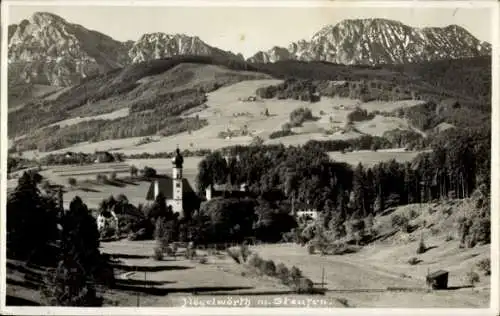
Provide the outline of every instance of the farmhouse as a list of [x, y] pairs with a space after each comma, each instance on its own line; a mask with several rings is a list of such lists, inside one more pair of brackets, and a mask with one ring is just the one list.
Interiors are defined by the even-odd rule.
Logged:
[[184, 178], [182, 173], [183, 169], [183, 158], [178, 148], [177, 148], [175, 157], [172, 159], [173, 167], [172, 177], [165, 175], [159, 176], [154, 180], [151, 183], [147, 192], [146, 200], [153, 202], [160, 193], [166, 198], [167, 205], [171, 206], [174, 213], [178, 213], [184, 216], [186, 212], [190, 212], [198, 207], [200, 200], [189, 182]]

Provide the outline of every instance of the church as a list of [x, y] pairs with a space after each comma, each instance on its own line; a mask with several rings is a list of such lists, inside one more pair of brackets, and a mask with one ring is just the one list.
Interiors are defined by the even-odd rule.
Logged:
[[176, 153], [172, 160], [173, 169], [172, 170], [172, 176], [164, 175], [159, 176], [151, 182], [145, 199], [153, 202], [160, 193], [166, 198], [166, 204], [172, 207], [173, 213], [179, 213], [182, 218], [187, 212], [191, 212], [199, 207], [200, 199], [189, 182], [183, 176], [183, 164], [184, 160], [178, 147]]

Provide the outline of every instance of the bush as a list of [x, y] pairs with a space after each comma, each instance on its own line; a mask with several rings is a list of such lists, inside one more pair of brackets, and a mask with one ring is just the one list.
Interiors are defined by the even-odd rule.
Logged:
[[208, 261], [206, 257], [200, 257], [198, 262], [201, 264], [206, 264]]
[[473, 219], [472, 225], [470, 228], [470, 234], [473, 245], [480, 244], [487, 244], [491, 242], [491, 223], [489, 217], [477, 217]]
[[269, 138], [272, 139], [284, 137], [294, 135], [295, 133], [293, 131], [289, 130], [281, 130], [277, 131], [274, 131], [270, 133]]
[[314, 245], [309, 244], [307, 248], [309, 254], [313, 254], [315, 253], [315, 249]]
[[162, 250], [167, 251], [168, 246], [170, 241], [169, 239], [169, 235], [167, 229], [167, 224], [164, 218], [162, 217], [158, 217], [155, 224], [154, 236], [156, 241], [158, 245]]
[[166, 255], [170, 257], [174, 257], [175, 253], [172, 248], [172, 246], [167, 246], [163, 248], [165, 252]]
[[60, 260], [57, 268], [49, 272], [47, 276], [42, 289], [41, 298], [47, 305], [56, 306], [93, 307], [97, 307], [102, 306], [102, 299], [96, 295], [96, 290], [95, 283], [89, 280], [82, 266], [70, 259]]
[[397, 228], [404, 232], [408, 232], [409, 222], [408, 218], [405, 217], [398, 214], [394, 214], [391, 218], [391, 224], [393, 228]]
[[195, 258], [197, 254], [196, 255], [196, 250], [194, 249], [186, 249], [185, 256], [185, 258], [190, 260]]
[[375, 115], [371, 113], [368, 113], [366, 109], [362, 109], [358, 107], [356, 109], [347, 115], [347, 120], [350, 122], [363, 121], [367, 120], [371, 120]]
[[228, 248], [227, 251], [228, 255], [238, 264], [242, 264], [241, 263], [239, 255], [239, 251], [238, 253], [236, 250]]
[[286, 266], [283, 263], [279, 263], [276, 267], [276, 275], [284, 284], [288, 284], [290, 277], [290, 272]]
[[157, 171], [153, 168], [146, 166], [145, 166], [142, 171], [143, 176], [147, 178], [155, 177], [157, 175]]
[[302, 276], [302, 274], [301, 270], [294, 266], [290, 269], [290, 277], [293, 282], [297, 282]]
[[176, 256], [178, 249], [178, 247], [176, 243], [172, 243], [170, 247], [172, 252], [172, 256]]
[[421, 254], [424, 253], [427, 249], [425, 244], [423, 238], [421, 238], [417, 249], [416, 252], [417, 254]]
[[103, 184], [107, 182], [107, 180], [108, 180], [106, 175], [101, 173], [98, 173], [96, 176], [96, 181], [101, 184]]
[[314, 120], [314, 118], [310, 109], [306, 108], [300, 108], [293, 110], [290, 114], [290, 122], [292, 126], [301, 126], [303, 122], [308, 121]]
[[130, 232], [127, 237], [127, 239], [131, 241], [135, 241], [138, 240], [138, 235], [134, 232]]
[[156, 247], [154, 248], [154, 252], [153, 256], [154, 260], [159, 261], [163, 260], [163, 251], [160, 247]]
[[478, 262], [477, 263], [476, 265], [480, 271], [481, 271], [487, 276], [491, 274], [490, 259], [488, 258], [484, 259], [483, 259]]
[[68, 179], [68, 184], [71, 186], [76, 186], [77, 182], [77, 180], [75, 178], [71, 177]]
[[305, 294], [310, 294], [314, 292], [314, 283], [308, 278], [301, 277], [296, 284], [295, 289], [298, 292], [296, 293]]
[[249, 249], [248, 245], [241, 245], [240, 248], [240, 252], [243, 262], [246, 262], [251, 253], [251, 251]]
[[284, 123], [281, 128], [281, 130], [286, 132], [287, 131], [291, 131], [292, 127], [293, 126], [289, 123]]
[[114, 170], [110, 175], [110, 179], [112, 180], [116, 180], [117, 176], [117, 174]]
[[330, 246], [330, 254], [337, 255], [341, 255], [358, 252], [359, 248], [353, 245], [348, 245], [348, 244], [344, 242], [339, 242], [341, 243], [335, 243], [331, 245]]
[[262, 262], [261, 269], [262, 273], [269, 276], [275, 276], [276, 274], [276, 267], [273, 261], [271, 260], [267, 260]]
[[469, 284], [473, 286], [480, 281], [480, 277], [479, 276], [476, 272], [472, 271], [470, 271], [466, 273], [465, 277], [465, 281]]
[[411, 265], [415, 265], [419, 263], [421, 261], [418, 259], [419, 258], [413, 257], [409, 259], [408, 262]]
[[249, 266], [258, 267], [262, 264], [260, 263], [264, 260], [257, 254], [255, 253], [251, 255], [248, 261]]
[[410, 219], [414, 219], [418, 217], [419, 215], [419, 214], [415, 209], [411, 209], [409, 212], [409, 217]]
[[136, 177], [138, 173], [138, 168], [134, 165], [133, 164], [130, 168], [130, 173], [131, 177]]

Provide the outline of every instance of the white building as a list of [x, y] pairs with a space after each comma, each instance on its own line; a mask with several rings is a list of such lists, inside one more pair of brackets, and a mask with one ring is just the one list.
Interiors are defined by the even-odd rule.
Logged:
[[175, 156], [172, 160], [173, 167], [172, 172], [172, 177], [164, 175], [160, 176], [152, 181], [145, 199], [153, 202], [160, 193], [165, 197], [167, 205], [172, 207], [173, 213], [178, 213], [182, 215], [186, 207], [189, 202], [195, 202], [198, 198], [191, 185], [183, 176], [183, 158], [178, 148]]

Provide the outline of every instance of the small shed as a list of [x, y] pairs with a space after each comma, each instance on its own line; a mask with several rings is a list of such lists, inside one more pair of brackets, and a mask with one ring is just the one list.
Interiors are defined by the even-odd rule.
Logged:
[[449, 272], [444, 270], [438, 270], [427, 275], [426, 280], [427, 285], [433, 289], [447, 289], [448, 285], [448, 278]]

